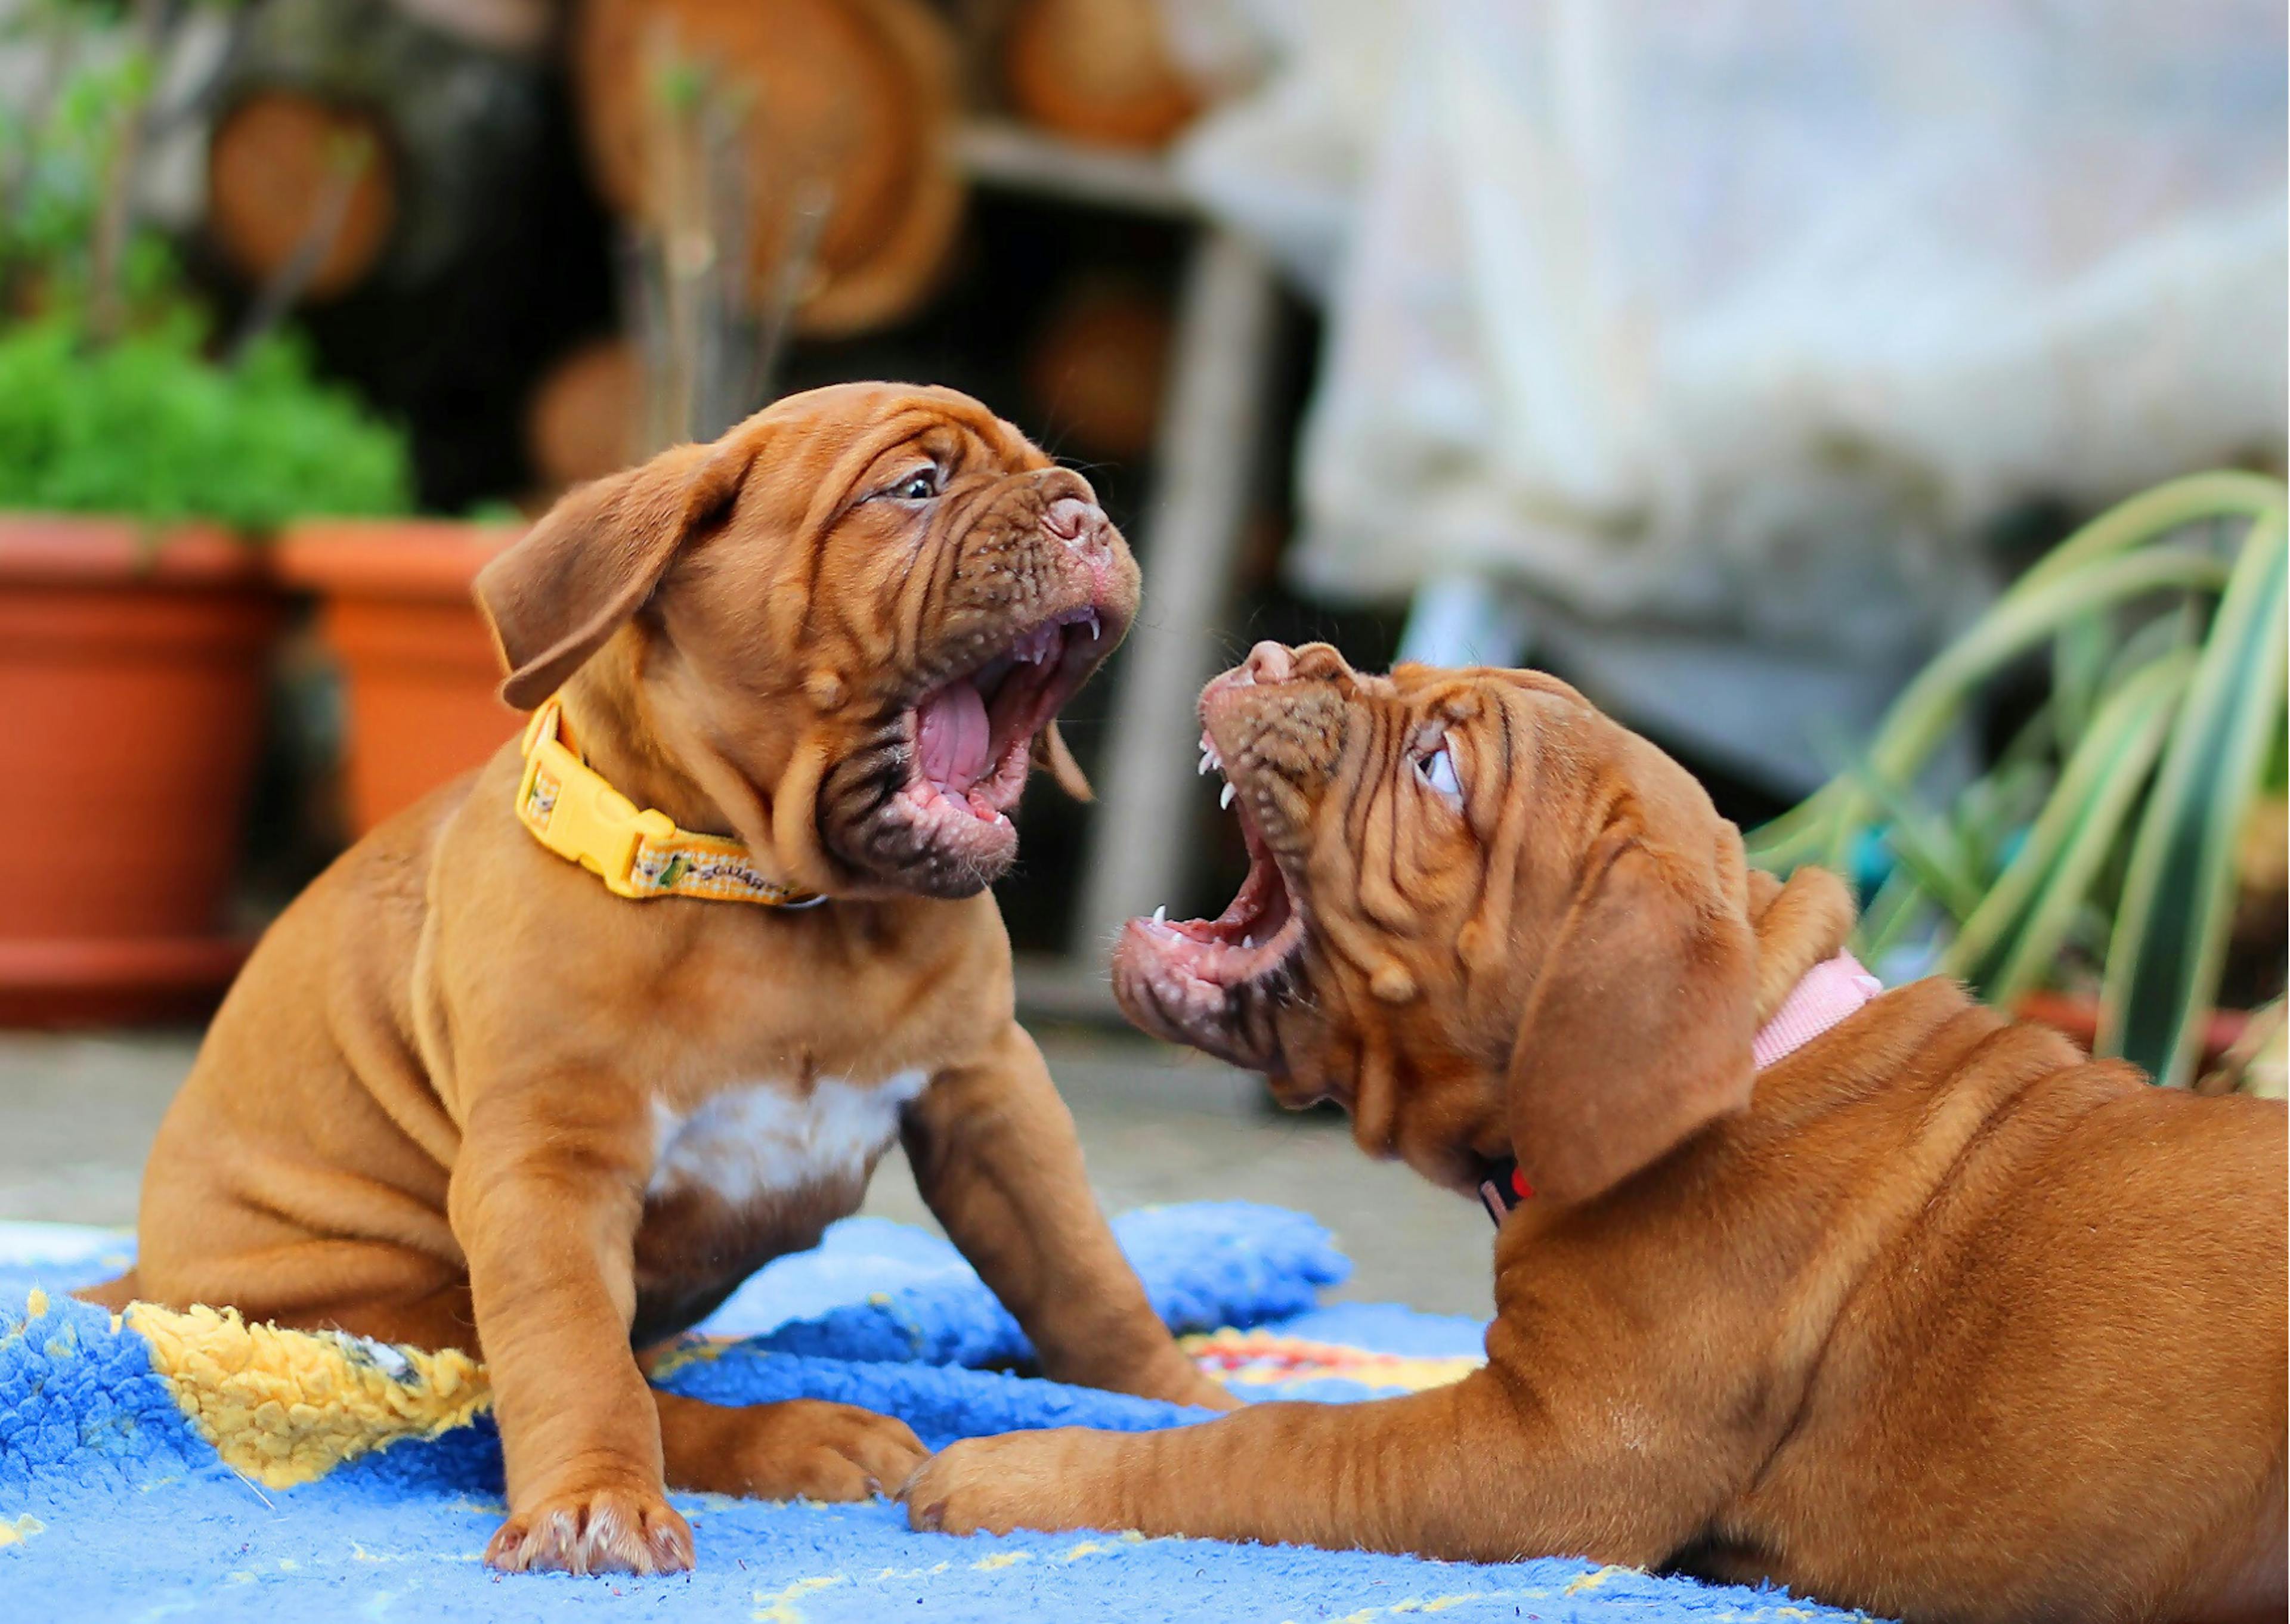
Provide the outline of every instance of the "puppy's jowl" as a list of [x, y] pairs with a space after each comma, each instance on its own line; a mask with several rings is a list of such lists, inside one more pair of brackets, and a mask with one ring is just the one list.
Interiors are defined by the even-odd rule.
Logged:
[[877, 1157], [901, 1138], [933, 1212], [1029, 1332], [1052, 1376], [1166, 1399], [1225, 1404], [1158, 1325], [1092, 1201], [1069, 1119], [1013, 1011], [1008, 942], [986, 887], [1013, 859], [1013, 812], [1037, 747], [1069, 773], [1051, 718], [1127, 630], [1138, 598], [1135, 565], [1087, 486], [973, 400], [942, 390], [853, 385], [789, 398], [726, 435], [572, 492], [477, 582], [511, 672], [503, 693], [535, 717], [487, 766], [374, 831], [328, 870], [272, 927], [229, 995], [156, 1141], [145, 1180], [137, 1270], [98, 1297], [235, 1305], [252, 1317], [483, 1354], [497, 1395], [510, 1511], [486, 1553], [496, 1566], [650, 1571], [689, 1566], [693, 1542], [665, 1488], [849, 1500], [901, 1483], [923, 1456], [904, 1424], [832, 1403], [721, 1408], [650, 1390], [637, 1350], [695, 1324], [755, 1269], [856, 1208]]
[[1739, 836], [1680, 767], [1548, 676], [1402, 667], [1387, 678], [1357, 675], [1332, 648], [1264, 646], [1204, 693], [1205, 750], [1227, 776], [1254, 863], [1245, 890], [1219, 920], [1132, 923], [1115, 956], [1115, 988], [1139, 1025], [1265, 1072], [1286, 1100], [1341, 1102], [1360, 1145], [1501, 1212], [1487, 1366], [1455, 1386], [1368, 1405], [1263, 1404], [1203, 1426], [1133, 1436], [1067, 1429], [958, 1444], [925, 1466], [906, 1492], [917, 1524], [951, 1530], [1093, 1527], [1376, 1548], [1485, 1561], [1556, 1554], [1785, 1584], [1828, 1601], [1917, 1620], [2281, 1620], [2285, 1604], [2286, 1113], [2281, 1102], [2157, 1090], [2123, 1062], [2093, 1062], [2057, 1033], [2014, 1025], [1937, 978], [1879, 994], [1843, 950], [1854, 908], [1834, 876], [1802, 869], [1785, 884], [1747, 869]]

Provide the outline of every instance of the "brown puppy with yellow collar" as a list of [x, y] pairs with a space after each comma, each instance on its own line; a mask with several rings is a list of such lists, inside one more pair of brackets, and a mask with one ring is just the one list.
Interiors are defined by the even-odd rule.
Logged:
[[1349, 1111], [1359, 1143], [1468, 1196], [1514, 1161], [1533, 1191], [1501, 1222], [1486, 1367], [1455, 1386], [1367, 1405], [1266, 1404], [1202, 1426], [1142, 1435], [1052, 1430], [954, 1444], [906, 1487], [915, 1523], [950, 1530], [1087, 1527], [1387, 1549], [1482, 1561], [1557, 1554], [1782, 1583], [1830, 1602], [1919, 1620], [2282, 1620], [2285, 1602], [2286, 1113], [2280, 1102], [2157, 1090], [2123, 1062], [2093, 1062], [2056, 1033], [2013, 1024], [1939, 978], [1876, 995], [1839, 956], [1854, 912], [1839, 881], [1808, 868], [1782, 884], [1747, 870], [1740, 837], [1680, 767], [1548, 676], [1402, 667], [1387, 679], [1356, 675], [1332, 648], [1263, 646], [1203, 696], [1207, 743], [1229, 779], [1254, 863], [1244, 892], [1219, 921], [1133, 923], [1116, 954], [1115, 987], [1140, 1025], [1267, 1073], [1290, 1103], [1332, 1096]]
[[[1135, 565], [1086, 485], [972, 399], [947, 391], [857, 384], [789, 397], [725, 436], [574, 492], [477, 580], [511, 672], [503, 693], [528, 710], [554, 698], [564, 756], [532, 775], [518, 744], [360, 841], [281, 916], [231, 991], [159, 1133], [144, 1180], [137, 1268], [97, 1298], [234, 1305], [252, 1317], [484, 1355], [497, 1399], [510, 1509], [486, 1556], [501, 1568], [676, 1570], [693, 1562], [691, 1534], [663, 1488], [849, 1500], [901, 1482], [924, 1455], [904, 1424], [844, 1405], [805, 1401], [731, 1410], [651, 1391], [633, 1351], [695, 1324], [755, 1269], [857, 1208], [877, 1156], [901, 1136], [928, 1204], [1061, 1379], [1180, 1401], [1226, 1404], [1157, 1323], [1092, 1199], [1071, 1124], [1033, 1044], [1013, 1020], [1009, 945], [987, 886], [1013, 857], [1013, 808], [1055, 710], [1125, 634], [1138, 598]], [[661, 850], [604, 856], [624, 895], [542, 843], [527, 820], [577, 850], [602, 780], [642, 809]]]

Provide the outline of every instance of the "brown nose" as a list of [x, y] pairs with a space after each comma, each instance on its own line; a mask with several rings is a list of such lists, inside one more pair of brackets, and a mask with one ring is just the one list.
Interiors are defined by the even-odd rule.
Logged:
[[1105, 513], [1093, 502], [1077, 497], [1062, 497], [1052, 502], [1044, 512], [1041, 522], [1044, 531], [1072, 546], [1079, 546], [1095, 539], [1098, 532], [1107, 522]]
[[1242, 668], [1251, 681], [1260, 684], [1279, 684], [1288, 680], [1293, 670], [1293, 654], [1286, 645], [1272, 641], [1263, 641], [1253, 645]]

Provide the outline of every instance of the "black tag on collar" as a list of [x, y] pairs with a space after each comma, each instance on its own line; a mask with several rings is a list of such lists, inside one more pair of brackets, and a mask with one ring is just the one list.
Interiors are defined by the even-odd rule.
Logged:
[[1479, 1194], [1492, 1220], [1499, 1227], [1508, 1214], [1533, 1196], [1533, 1188], [1525, 1179], [1514, 1159], [1492, 1164], [1493, 1176], [1480, 1182]]

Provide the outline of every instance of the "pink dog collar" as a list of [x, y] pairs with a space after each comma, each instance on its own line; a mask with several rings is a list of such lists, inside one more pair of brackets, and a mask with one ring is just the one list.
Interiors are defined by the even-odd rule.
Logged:
[[[1752, 1052], [1755, 1069], [1766, 1070], [1799, 1047], [1847, 1019], [1880, 994], [1884, 987], [1848, 952], [1842, 952], [1808, 970], [1773, 1017], [1753, 1037]], [[1483, 1202], [1498, 1226], [1509, 1212], [1534, 1195], [1514, 1161], [1506, 1161], [1478, 1188]]]
[[1843, 952], [1813, 967], [1799, 981], [1771, 1020], [1756, 1034], [1751, 1049], [1756, 1069], [1766, 1070], [1799, 1047], [1851, 1016], [1882, 992], [1882, 984], [1848, 952]]

